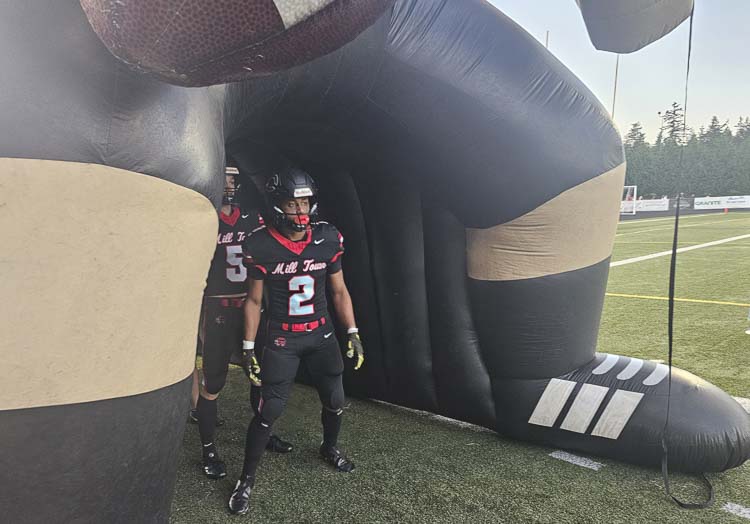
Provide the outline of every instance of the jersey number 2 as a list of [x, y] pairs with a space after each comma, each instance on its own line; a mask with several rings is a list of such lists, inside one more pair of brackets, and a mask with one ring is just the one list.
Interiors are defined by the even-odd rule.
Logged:
[[289, 281], [289, 291], [296, 292], [289, 297], [289, 316], [296, 316], [310, 315], [314, 313], [314, 304], [301, 305], [302, 303], [313, 299], [315, 292], [314, 286], [315, 282], [313, 277], [309, 275], [304, 275], [292, 277]]
[[226, 276], [229, 281], [234, 282], [245, 282], [247, 275], [247, 270], [243, 263], [242, 247], [239, 245], [235, 245], [231, 246], [226, 246], [226, 261], [229, 266], [226, 270]]

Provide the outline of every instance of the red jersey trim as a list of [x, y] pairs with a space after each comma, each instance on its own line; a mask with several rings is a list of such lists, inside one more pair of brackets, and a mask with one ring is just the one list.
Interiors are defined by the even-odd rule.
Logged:
[[290, 251], [299, 256], [311, 241], [311, 229], [308, 228], [305, 238], [300, 241], [293, 241], [283, 235], [274, 228], [269, 227], [268, 230], [272, 237], [276, 239], [279, 243]]
[[332, 264], [337, 261], [337, 260], [343, 253], [343, 251], [340, 251], [336, 253], [332, 259], [331, 258], [330, 264]]
[[231, 226], [235, 226], [236, 223], [240, 215], [240, 211], [239, 207], [233, 207], [233, 211], [230, 215], [226, 215], [220, 211], [219, 213], [219, 217], [222, 221]]

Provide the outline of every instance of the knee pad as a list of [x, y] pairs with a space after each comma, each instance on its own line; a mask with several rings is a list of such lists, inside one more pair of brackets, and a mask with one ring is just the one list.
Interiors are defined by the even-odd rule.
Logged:
[[209, 373], [207, 374], [204, 369], [203, 387], [205, 391], [212, 395], [216, 395], [222, 390], [226, 383], [227, 373]]
[[270, 426], [279, 418], [283, 411], [285, 404], [281, 399], [275, 398], [267, 399], [261, 398], [261, 399], [258, 411], [259, 415], [263, 422], [264, 422]]
[[324, 409], [339, 414], [343, 411], [345, 401], [345, 397], [342, 383], [339, 375], [334, 380], [330, 380], [334, 383], [325, 385], [321, 387], [320, 396]]

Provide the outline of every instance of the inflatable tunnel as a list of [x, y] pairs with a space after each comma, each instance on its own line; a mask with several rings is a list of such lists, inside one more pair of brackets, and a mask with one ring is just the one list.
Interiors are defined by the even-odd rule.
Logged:
[[[664, 365], [595, 351], [625, 169], [621, 140], [605, 109], [579, 80], [519, 26], [484, 1], [413, 1], [217, 2], [215, 11], [201, 9], [205, 2], [70, 0], [8, 3], [0, 8], [0, 119], [0, 226], [3, 236], [0, 290], [4, 298], [0, 343], [7, 394], [0, 399], [0, 508], [19, 517], [17, 521], [167, 522], [188, 399], [201, 295], [213, 249], [226, 154], [232, 156], [243, 175], [267, 173], [282, 156], [306, 168], [320, 182], [322, 207], [346, 238], [345, 272], [368, 356], [364, 369], [346, 378], [348, 394], [374, 398], [479, 424], [515, 438], [647, 465], [660, 463], [669, 369]], [[669, 436], [670, 467], [687, 471], [719, 471], [740, 465], [750, 457], [750, 417], [730, 396], [696, 376], [674, 369]], [[601, 48], [621, 52], [637, 50], [675, 27], [690, 13], [692, 2], [586, 2], [578, 1], [593, 41]], [[39, 481], [53, 483], [48, 497], [39, 498]], [[255, 35], [255, 44], [235, 38], [239, 33]], [[220, 47], [227, 38], [237, 53]], [[257, 34], [246, 29], [261, 20]]]

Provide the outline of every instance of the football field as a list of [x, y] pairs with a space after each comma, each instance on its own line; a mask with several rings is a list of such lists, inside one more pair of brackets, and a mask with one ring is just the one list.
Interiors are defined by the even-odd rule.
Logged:
[[[664, 497], [660, 472], [591, 456], [561, 460], [555, 449], [525, 444], [498, 436], [494, 432], [372, 401], [349, 399], [340, 445], [358, 465], [350, 475], [333, 472], [316, 457], [320, 439], [318, 394], [306, 386], [296, 385], [286, 412], [274, 429], [297, 446], [289, 455], [266, 454], [259, 471], [248, 516], [230, 517], [225, 504], [240, 471], [249, 411], [247, 379], [235, 368], [219, 401], [219, 412], [227, 423], [217, 431], [217, 439], [230, 475], [219, 481], [208, 480], [199, 472], [200, 448], [196, 425], [188, 425], [184, 438], [171, 523], [222, 523], [226, 522], [281, 523], [379, 522], [388, 523], [472, 522], [617, 523], [667, 522], [750, 523], [750, 464], [709, 477], [716, 489], [716, 502], [710, 510], [683, 511]], [[679, 248], [692, 248], [678, 254], [675, 316], [675, 365], [707, 379], [737, 397], [750, 398], [750, 321], [750, 213], [682, 216]], [[670, 256], [661, 254], [671, 248], [673, 220], [664, 218], [623, 221], [617, 231], [599, 339], [599, 350], [660, 361], [667, 359], [667, 293]], [[701, 484], [691, 476], [673, 475], [673, 490], [683, 498], [696, 502], [705, 495]]]

